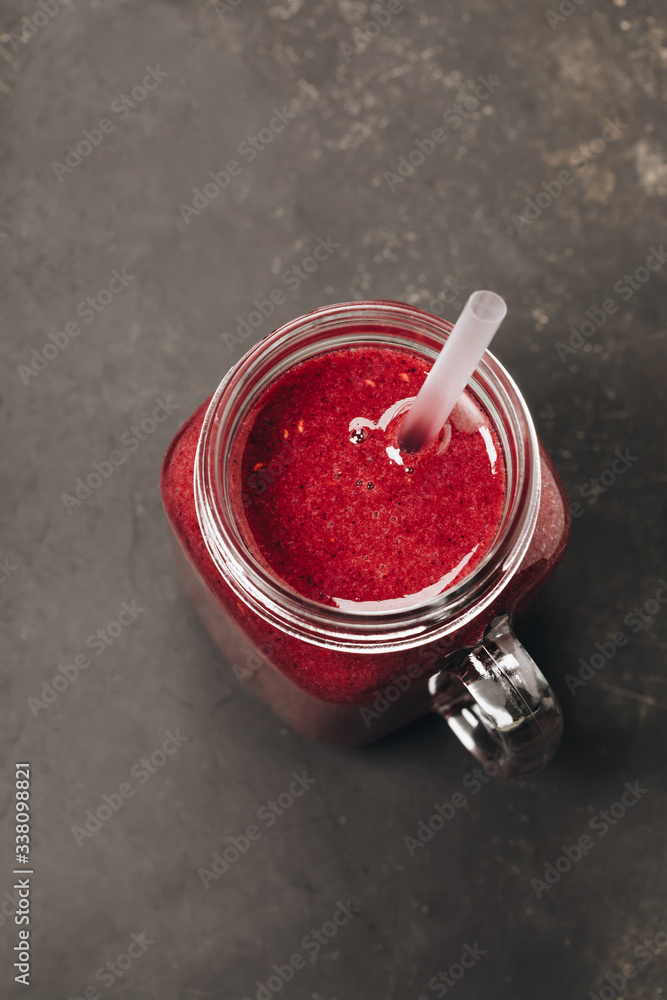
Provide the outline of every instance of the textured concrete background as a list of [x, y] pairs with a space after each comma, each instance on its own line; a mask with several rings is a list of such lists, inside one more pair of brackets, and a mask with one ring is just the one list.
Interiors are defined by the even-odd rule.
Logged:
[[[407, 1], [374, 38], [363, 40], [371, 9], [361, 1], [243, 0], [225, 12], [197, 0], [75, 0], [44, 20], [37, 0], [4, 0], [0, 17], [0, 103], [4, 141], [0, 250], [3, 256], [3, 479], [2, 776], [0, 996], [45, 999], [96, 996], [182, 1000], [255, 998], [276, 966], [300, 951], [308, 962], [279, 993], [295, 1000], [413, 1000], [440, 995], [427, 984], [475, 943], [486, 953], [449, 992], [460, 1000], [601, 997], [653, 998], [666, 995], [665, 952], [633, 954], [645, 939], [666, 942], [665, 800], [667, 608], [649, 615], [636, 634], [623, 618], [654, 595], [667, 571], [665, 513], [665, 265], [628, 296], [624, 282], [664, 240], [667, 21], [647, 0], [587, 0], [550, 25], [544, 0]], [[525, 641], [559, 691], [566, 715], [566, 738], [556, 762], [534, 781], [486, 787], [413, 858], [403, 839], [461, 786], [472, 762], [435, 717], [362, 751], [342, 751], [309, 744], [289, 731], [238, 682], [205, 635], [175, 580], [157, 486], [160, 458], [177, 428], [249, 345], [223, 338], [275, 287], [287, 300], [255, 335], [321, 304], [370, 297], [400, 298], [454, 318], [471, 289], [486, 286], [503, 292], [511, 310], [495, 348], [523, 388], [542, 436], [580, 510], [568, 555]], [[13, 764], [24, 758], [32, 765], [32, 986], [13, 983]], [[208, 890], [197, 873], [304, 769], [317, 782]], [[592, 851], [538, 899], [530, 884], [635, 780], [647, 791]], [[69, 512], [61, 498], [117, 448], [123, 434], [151, 415], [158, 398], [177, 406], [92, 495]], [[399, 185], [386, 178], [475, 86], [480, 75], [500, 83], [463, 122], [449, 115], [445, 143]], [[186, 224], [178, 207], [232, 158], [244, 164], [225, 192]], [[71, 830], [128, 780], [135, 793], [79, 847]], [[301, 941], [349, 899], [360, 912], [313, 958]], [[621, 629], [630, 640], [573, 696], [565, 680]], [[299, 288], [288, 288], [281, 277], [328, 235], [341, 246]], [[560, 358], [556, 348], [607, 298], [621, 307], [579, 349]], [[58, 177], [52, 165], [105, 117], [115, 126], [81, 163]], [[575, 180], [531, 222], [512, 221], [576, 156]], [[237, 150], [246, 137], [269, 125], [276, 107], [298, 114], [252, 162]], [[85, 643], [133, 601], [144, 611], [98, 656]], [[160, 748], [169, 729], [188, 738], [147, 780], [130, 774], [135, 763]], [[128, 284], [88, 324], [76, 308], [125, 268]], [[92, 664], [43, 708], [35, 705], [59, 669], [87, 651]], [[167, 76], [127, 115], [111, 108], [157, 66]], [[580, 488], [611, 468], [616, 448], [637, 458], [602, 494]], [[43, 366], [35, 353], [74, 321], [82, 331]], [[103, 969], [143, 933], [144, 951], [121, 976]], [[609, 143], [594, 142], [617, 116], [622, 127]], [[622, 991], [628, 962], [638, 970]]]

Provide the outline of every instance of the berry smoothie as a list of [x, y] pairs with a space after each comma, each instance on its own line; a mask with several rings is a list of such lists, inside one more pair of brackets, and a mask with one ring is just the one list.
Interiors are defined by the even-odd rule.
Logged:
[[445, 591], [471, 572], [486, 554], [500, 524], [505, 494], [504, 465], [498, 438], [487, 417], [468, 393], [456, 407], [438, 439], [417, 455], [402, 454], [397, 444], [397, 430], [432, 366], [420, 356], [386, 348], [357, 348], [330, 352], [302, 362], [276, 380], [260, 397], [242, 424], [232, 449], [231, 475], [239, 522], [249, 548], [278, 578], [306, 598], [348, 610], [374, 611], [422, 601]]
[[[414, 308], [397, 303], [351, 303], [329, 307], [294, 321], [253, 347], [177, 433], [163, 461], [161, 492], [180, 575], [195, 608], [242, 684], [248, 684], [286, 721], [305, 736], [341, 745], [355, 745], [375, 739], [433, 710], [429, 678], [443, 670], [456, 672], [463, 658], [482, 643], [491, 623], [505, 615], [512, 619], [544, 585], [563, 556], [570, 530], [569, 504], [549, 456], [521, 422], [523, 402], [493, 358], [480, 385], [504, 415], [501, 435], [478, 391], [465, 390], [437, 440], [417, 454], [401, 453], [396, 436], [402, 420], [425, 379], [449, 325]], [[534, 517], [530, 535], [512, 563], [512, 519], [531, 507]], [[529, 501], [529, 478], [517, 492], [519, 462], [537, 478], [539, 493]]]

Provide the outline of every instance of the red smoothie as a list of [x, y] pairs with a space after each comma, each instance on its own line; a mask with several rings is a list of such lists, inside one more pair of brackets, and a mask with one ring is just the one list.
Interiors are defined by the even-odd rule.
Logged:
[[[194, 606], [241, 682], [250, 685], [276, 712], [302, 734], [331, 743], [353, 745], [373, 740], [433, 710], [428, 678], [444, 669], [456, 671], [463, 651], [477, 648], [497, 616], [515, 616], [542, 587], [561, 560], [570, 530], [569, 504], [550, 458], [537, 443], [530, 457], [541, 487], [532, 537], [517, 566], [507, 571], [507, 553], [481, 571], [484, 581], [508, 577], [489, 601], [465, 580], [507, 536], [508, 510], [516, 501], [517, 449], [504, 455], [496, 428], [476, 394], [464, 392], [438, 440], [415, 456], [399, 452], [396, 439], [401, 420], [425, 379], [447, 324], [412, 307], [394, 303], [352, 303], [331, 307], [294, 321], [251, 349], [221, 384], [211, 406], [205, 401], [179, 431], [167, 451], [162, 468], [161, 492], [179, 571]], [[495, 408], [507, 397], [520, 423], [520, 404], [512, 388], [501, 387], [504, 374], [492, 360], [493, 374], [484, 377]], [[454, 626], [438, 608], [435, 597], [459, 584]], [[255, 566], [279, 587], [279, 596], [247, 568]], [[259, 371], [277, 372], [259, 384]], [[510, 431], [504, 416], [503, 443]], [[219, 527], [208, 510], [225, 521]]]
[[500, 445], [494, 429], [470, 394], [457, 405], [438, 440], [416, 455], [399, 452], [397, 430], [432, 365], [421, 356], [380, 346], [332, 351], [302, 362], [278, 378], [257, 400], [238, 431], [231, 453], [231, 479], [240, 525], [249, 548], [277, 577], [306, 598], [344, 609], [374, 611], [400, 603], [415, 603], [438, 595], [465, 577], [481, 561], [495, 537], [502, 514], [505, 495], [505, 471]]

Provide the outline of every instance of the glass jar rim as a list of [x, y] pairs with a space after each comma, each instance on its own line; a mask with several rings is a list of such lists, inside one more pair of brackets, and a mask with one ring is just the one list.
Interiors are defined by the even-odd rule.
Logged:
[[289, 367], [308, 357], [349, 346], [350, 333], [355, 333], [355, 343], [399, 343], [434, 360], [452, 328], [451, 323], [408, 304], [382, 300], [328, 305], [288, 322], [255, 345], [225, 376], [212, 398], [204, 418], [195, 459], [194, 487], [196, 511], [205, 545], [217, 569], [239, 598], [264, 620], [298, 638], [321, 646], [365, 652], [408, 648], [418, 642], [437, 640], [463, 626], [496, 599], [518, 568], [532, 538], [537, 519], [541, 485], [538, 442], [533, 422], [523, 397], [509, 374], [488, 350], [468, 385], [489, 414], [501, 439], [506, 465], [511, 459], [512, 483], [508, 479], [506, 508], [501, 530], [482, 560], [462, 581], [435, 597], [400, 609], [376, 612], [343, 610], [307, 599], [269, 573], [250, 553], [238, 530], [227, 487], [226, 463], [229, 457], [229, 445], [244, 415], [266, 386], [278, 376], [281, 362]]

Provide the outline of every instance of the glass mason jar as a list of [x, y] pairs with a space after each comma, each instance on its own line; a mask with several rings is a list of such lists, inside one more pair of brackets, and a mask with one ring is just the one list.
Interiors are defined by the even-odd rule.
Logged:
[[[254, 346], [226, 375], [214, 395], [191, 416], [169, 447], [162, 466], [162, 495], [179, 571], [187, 591], [206, 628], [227, 657], [240, 683], [248, 683], [290, 726], [307, 737], [338, 745], [356, 745], [375, 740], [433, 710], [441, 714], [464, 744], [491, 772], [507, 776], [525, 775], [544, 766], [557, 749], [563, 728], [559, 703], [539, 669], [512, 632], [513, 619], [545, 583], [563, 557], [572, 521], [564, 489], [550, 458], [539, 443], [528, 408], [513, 380], [492, 354], [487, 351], [467, 387], [496, 429], [504, 460], [507, 486], [504, 510], [496, 536], [484, 558], [467, 577], [443, 593], [421, 603], [372, 613], [326, 606], [297, 594], [256, 560], [245, 543], [236, 520], [230, 487], [230, 445], [245, 415], [269, 384], [292, 366], [315, 355], [353, 345], [385, 345], [418, 353], [433, 361], [453, 328], [448, 322], [409, 305], [372, 300], [325, 307], [290, 322]], [[266, 471], [269, 477], [282, 471], [279, 463]]]

